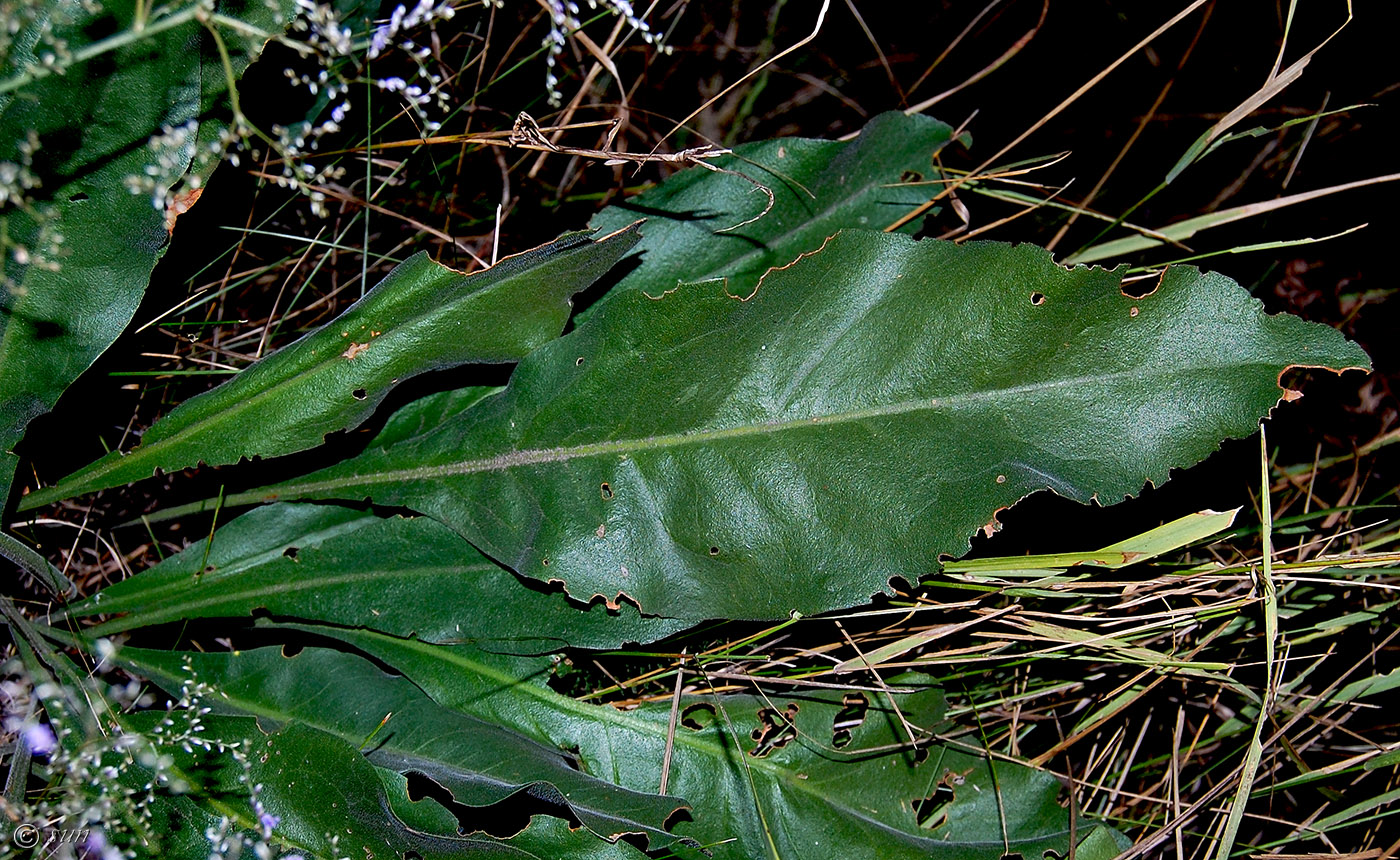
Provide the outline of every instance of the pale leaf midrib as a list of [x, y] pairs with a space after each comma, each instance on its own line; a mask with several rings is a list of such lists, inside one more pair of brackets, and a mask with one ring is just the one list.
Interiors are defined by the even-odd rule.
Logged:
[[[115, 602], [92, 608], [94, 612], [85, 614], [130, 612], [134, 614], [104, 623], [87, 632], [91, 635], [105, 635], [155, 623], [184, 612], [272, 595], [284, 595], [307, 590], [359, 582], [371, 582], [375, 580], [498, 571], [500, 567], [492, 563], [465, 564], [336, 573], [309, 578], [300, 578], [273, 584], [254, 584], [235, 590], [194, 599], [176, 600], [170, 589], [157, 588], [126, 598], [120, 603]], [[158, 603], [156, 608], [141, 615], [135, 614], [150, 603]], [[178, 587], [181, 591], [188, 586], [182, 583]]]
[[799, 419], [737, 425], [718, 429], [664, 434], [563, 447], [517, 450], [489, 457], [425, 466], [397, 469], [269, 487], [265, 492], [253, 491], [225, 501], [269, 501], [352, 487], [442, 479], [608, 455], [621, 455], [769, 435], [821, 426], [844, 424], [877, 418], [896, 417], [923, 411], [948, 410], [1026, 394], [1125, 379], [1173, 376], [1206, 370], [1237, 369], [1254, 366], [1275, 367], [1273, 362], [1238, 362], [1227, 366], [1217, 365], [1160, 369], [1137, 367], [1117, 371], [944, 396], [914, 399], [844, 412], [836, 412]]
[[[186, 569], [176, 569], [169, 579], [149, 586], [142, 585], [113, 598], [110, 592], [115, 588], [136, 584], [136, 578], [126, 580], [55, 613], [56, 620], [124, 611], [121, 607], [139, 595], [164, 597], [178, 593], [188, 586], [186, 581], [198, 578], [201, 584], [218, 583], [244, 575], [248, 572], [284, 557], [287, 547], [295, 546], [301, 549], [320, 550], [325, 543], [385, 521], [369, 513], [353, 519], [316, 525], [270, 548], [262, 549], [223, 560], [205, 559], [215, 566], [215, 570], [202, 574]], [[101, 604], [103, 598], [113, 602]], [[141, 574], [149, 575], [154, 568]]]

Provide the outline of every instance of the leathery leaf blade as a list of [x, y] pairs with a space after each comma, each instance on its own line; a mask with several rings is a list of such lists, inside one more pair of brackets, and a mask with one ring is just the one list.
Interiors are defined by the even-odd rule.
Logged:
[[860, 605], [898, 576], [910, 582], [937, 569], [940, 555], [964, 553], [975, 530], [995, 528], [997, 512], [1037, 490], [1049, 489], [1078, 501], [1116, 502], [1211, 454], [1223, 438], [1247, 436], [1284, 396], [1279, 376], [1290, 367], [1366, 368], [1366, 354], [1334, 330], [1287, 315], [1273, 316], [1230, 279], [1183, 266], [1165, 271], [1157, 291], [1141, 299], [1125, 296], [1111, 270], [1059, 267], [1042, 248], [994, 243], [956, 244], [855, 230], [836, 235], [819, 251], [769, 273], [746, 302], [713, 282], [689, 285], [656, 301], [638, 290], [620, 295], [579, 328], [522, 361], [507, 388], [430, 431], [299, 479], [247, 495], [247, 499], [338, 498], [407, 506], [445, 522], [493, 558], [528, 576], [560, 581], [579, 599], [632, 600], [646, 613], [675, 617], [770, 618]]
[[634, 791], [581, 772], [572, 754], [559, 746], [544, 744], [508, 727], [438, 705], [407, 679], [387, 673], [361, 657], [324, 648], [307, 648], [291, 658], [275, 647], [223, 653], [191, 653], [122, 649], [118, 662], [172, 691], [192, 677], [218, 691], [203, 701], [217, 713], [250, 715], [280, 724], [298, 723], [339, 740], [362, 753], [369, 763], [399, 776], [419, 775], [447, 792], [439, 802], [465, 816], [464, 829], [498, 828], [507, 801], [525, 815], [551, 815], [575, 819], [597, 840], [615, 843], [623, 834], [634, 834], [653, 849], [683, 849], [690, 841], [665, 831], [666, 822], [683, 804], [675, 798], [659, 796], [653, 789]]
[[576, 606], [563, 594], [525, 584], [451, 530], [431, 518], [379, 517], [372, 513], [329, 505], [276, 504], [254, 510], [220, 528], [209, 543], [202, 539], [180, 553], [63, 611], [64, 616], [115, 615], [88, 631], [89, 635], [107, 636], [145, 626], [200, 618], [249, 616], [258, 612], [273, 617], [367, 628], [439, 643], [472, 643], [483, 649], [513, 654], [546, 653], [567, 646], [605, 648], [660, 639], [689, 625], [687, 621], [641, 617], [634, 607]]
[[[0, 204], [6, 240], [0, 255], [0, 505], [8, 496], [17, 458], [11, 453], [31, 420], [52, 409], [64, 390], [115, 340], [136, 313], [152, 271], [167, 249], [168, 215], [153, 207], [151, 194], [129, 191], [127, 177], [145, 177], [148, 165], [159, 169], [155, 184], [183, 206], [192, 204], [217, 161], [196, 161], [196, 147], [218, 139], [228, 116], [226, 75], [212, 38], [201, 23], [188, 15], [173, 27], [151, 27], [148, 35], [54, 74], [34, 78], [0, 95], [0, 161], [37, 181], [24, 202]], [[130, 2], [91, 4], [49, 2], [34, 5], [35, 17], [9, 16], [11, 42], [0, 75], [8, 83], [32, 74], [52, 41], [77, 49], [90, 43], [92, 33], [118, 33], [130, 28], [141, 6]], [[279, 33], [296, 6], [255, 0], [220, 0], [209, 9], [244, 22], [256, 31]], [[233, 74], [238, 76], [263, 49], [263, 40], [239, 28], [221, 31]]]
[[204, 463], [217, 466], [246, 458], [288, 454], [318, 446], [328, 433], [360, 425], [399, 382], [427, 371], [464, 364], [514, 362], [561, 332], [569, 316], [572, 296], [604, 274], [639, 238], [634, 226], [593, 241], [588, 233], [569, 234], [549, 244], [503, 259], [491, 268], [468, 275], [439, 264], [420, 252], [396, 268], [367, 294], [333, 320], [256, 363], [223, 384], [178, 406], [146, 431], [139, 446], [128, 452], [113, 452], [52, 486], [29, 494], [19, 504], [24, 510], [82, 493], [118, 486], [152, 476], [157, 469], [169, 471]]
[[[846, 228], [883, 229], [929, 198], [937, 186], [924, 184], [938, 176], [932, 156], [950, 141], [953, 129], [933, 118], [894, 111], [878, 115], [851, 141], [782, 138], [739, 145], [732, 154], [709, 162], [729, 174], [694, 166], [678, 173], [656, 187], [603, 210], [590, 221], [590, 226], [605, 232], [620, 229], [640, 218], [648, 219], [634, 258], [605, 301], [624, 291], [637, 289], [658, 296], [681, 283], [723, 277], [732, 293], [747, 296], [767, 269], [786, 264], [821, 245], [831, 234]], [[913, 233], [922, 223], [918, 218], [901, 229]], [[769, 198], [755, 182], [772, 192], [771, 209]]]
[[[675, 832], [695, 839], [720, 860], [776, 856], [814, 858], [861, 856], [998, 860], [1007, 850], [1038, 858], [1046, 849], [1065, 854], [1069, 841], [1068, 813], [1056, 803], [1060, 783], [1049, 774], [932, 742], [925, 732], [943, 719], [943, 696], [920, 675], [906, 687], [896, 678], [891, 683], [908, 730], [884, 693], [872, 691], [771, 692], [766, 695], [687, 695], [682, 698], [666, 790], [687, 801], [690, 820], [675, 824]], [[446, 708], [526, 733], [543, 744], [574, 749], [581, 768], [639, 792], [655, 791], [660, 784], [670, 715], [669, 701], [622, 711], [561, 697], [542, 683], [499, 670], [492, 657], [468, 648], [439, 646], [367, 632], [324, 630], [401, 672]], [[189, 655], [199, 676], [229, 694], [227, 702], [237, 709], [281, 693], [266, 687], [257, 667], [281, 658], [274, 647], [235, 655]], [[169, 684], [181, 677], [178, 660], [144, 651], [131, 665]], [[1080, 821], [1080, 840], [1095, 830], [1091, 823]]]

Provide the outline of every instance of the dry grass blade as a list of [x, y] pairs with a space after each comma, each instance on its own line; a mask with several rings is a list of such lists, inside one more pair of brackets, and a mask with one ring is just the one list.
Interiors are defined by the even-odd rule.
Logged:
[[1044, 0], [1038, 21], [992, 62], [960, 83], [946, 90], [905, 109], [906, 114], [921, 113], [947, 98], [980, 81], [1003, 66], [1024, 49], [1036, 36], [1044, 25], [1049, 9], [1049, 0]]
[[[1191, 4], [1171, 18], [1120, 56], [1059, 104], [969, 173], [968, 178], [975, 176], [996, 163], [1005, 155], [1066, 109], [1136, 53], [1205, 4], [1209, 0], [1194, 0]], [[949, 195], [960, 183], [953, 183], [930, 200], [911, 211], [885, 229], [893, 232], [926, 212], [940, 200]]]
[[675, 735], [680, 708], [681, 695], [684, 684], [684, 670], [685, 654], [683, 649], [676, 671], [676, 676], [666, 736], [666, 740], [661, 771], [659, 793], [663, 795], [667, 793], [673, 752]]
[[1002, 0], [990, 0], [963, 28], [949, 43], [939, 55], [919, 77], [909, 89], [910, 93], [919, 88], [928, 78], [985, 17], [1001, 4]]
[[[1315, 55], [1347, 27], [1353, 19], [1351, 0], [1347, 0], [1347, 19], [1331, 34], [1280, 73], [1279, 67], [1287, 41], [1285, 37], [1275, 64], [1263, 86], [1243, 101], [1210, 128], [1193, 143], [1168, 173], [1165, 182], [1170, 183], [1207, 150], [1220, 136], [1275, 97], [1300, 77]], [[1290, 8], [1289, 19], [1291, 24], [1293, 8]]]
[[846, 4], [871, 46], [874, 50], [891, 86], [897, 93], [900, 103], [907, 103], [907, 97], [896, 76], [883, 49], [853, 0], [845, 0]]
[[[1160, 228], [1155, 232], [1177, 243], [1184, 242], [1202, 230], [1238, 221], [1346, 191], [1400, 180], [1400, 173], [1393, 173], [1249, 204], [1209, 213]], [[1116, 240], [1093, 246], [1064, 259], [1066, 264], [1087, 263], [1123, 256], [1164, 244], [1159, 240], [1145, 234]]]
[[[475, 253], [467, 243], [446, 233], [409, 216], [382, 205], [358, 198], [333, 188], [304, 182], [305, 189], [323, 194], [327, 197], [363, 207], [368, 210], [383, 214], [404, 222], [425, 233], [452, 245], [469, 256], [482, 268], [486, 268], [490, 265]], [[262, 179], [277, 180], [277, 176], [258, 171], [254, 175]]]
[[[1080, 202], [1079, 206], [1061, 226], [1046, 244], [1047, 249], [1054, 250], [1080, 216], [1094, 201], [1152, 121], [1177, 80], [1177, 75], [1172, 75], [1162, 87], [1153, 103], [1142, 116], [1131, 134], [1091, 189]], [[1215, 6], [1207, 6], [1195, 34], [1178, 61], [1176, 72], [1181, 73], [1204, 32]]]
[[709, 107], [751, 78], [784, 57], [800, 49], [813, 41], [821, 31], [832, 0], [822, 0], [822, 5], [818, 13], [817, 19], [811, 34], [770, 57], [721, 90], [679, 121], [663, 135], [652, 150], [653, 155], [664, 141]]
[[1276, 641], [1278, 637], [1278, 597], [1273, 575], [1272, 523], [1270, 461], [1265, 432], [1261, 425], [1260, 439], [1261, 483], [1261, 512], [1263, 553], [1259, 584], [1263, 594], [1263, 608], [1265, 624], [1265, 671], [1269, 688], [1262, 697], [1259, 713], [1240, 774], [1239, 784], [1229, 810], [1215, 855], [1218, 860], [1227, 860], [1232, 852], [1253, 786], [1263, 752], [1261, 736], [1277, 695], [1275, 676]]
[[972, 619], [952, 624], [937, 625], [909, 636], [904, 637], [869, 652], [839, 663], [833, 671], [838, 674], [866, 669], [870, 670], [909, 652], [979, 624], [1018, 610], [1018, 606], [1009, 606], [996, 610], [982, 612]]
[[[1068, 184], [1055, 189], [1044, 199], [1023, 205], [1020, 210], [974, 229], [965, 232], [958, 231], [955, 241], [963, 242], [1002, 226], [1034, 212], [1048, 205], [1063, 193], [1069, 187]], [[951, 236], [944, 236], [943, 238], [954, 238]]]

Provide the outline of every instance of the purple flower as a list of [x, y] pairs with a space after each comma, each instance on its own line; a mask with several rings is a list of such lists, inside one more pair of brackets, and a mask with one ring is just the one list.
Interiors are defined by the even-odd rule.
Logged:
[[38, 723], [25, 727], [23, 734], [24, 742], [35, 755], [46, 755], [56, 747], [56, 739], [51, 729], [45, 724]]

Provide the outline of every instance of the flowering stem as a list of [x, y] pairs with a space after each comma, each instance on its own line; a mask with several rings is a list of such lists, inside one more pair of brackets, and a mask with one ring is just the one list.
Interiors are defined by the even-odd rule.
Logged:
[[130, 29], [94, 43], [74, 52], [70, 62], [60, 67], [51, 67], [36, 63], [31, 65], [19, 74], [0, 82], [0, 95], [11, 92], [36, 81], [105, 53], [113, 51], [132, 43], [186, 23], [198, 17], [203, 10], [202, 4], [196, 4], [139, 29]]
[[215, 43], [224, 73], [232, 112], [236, 120], [243, 119], [237, 88], [237, 81], [226, 46], [216, 27], [208, 19], [201, 19], [201, 21]]
[[209, 33], [215, 44], [220, 58], [226, 81], [234, 123], [249, 129], [271, 147], [277, 149], [277, 142], [248, 121], [241, 109], [237, 86], [237, 77], [232, 67], [232, 62], [222, 37], [209, 18], [201, 17], [201, 22]]
[[208, 21], [251, 36], [265, 40], [278, 39], [278, 34], [272, 33], [233, 17], [216, 12], [208, 15]]

